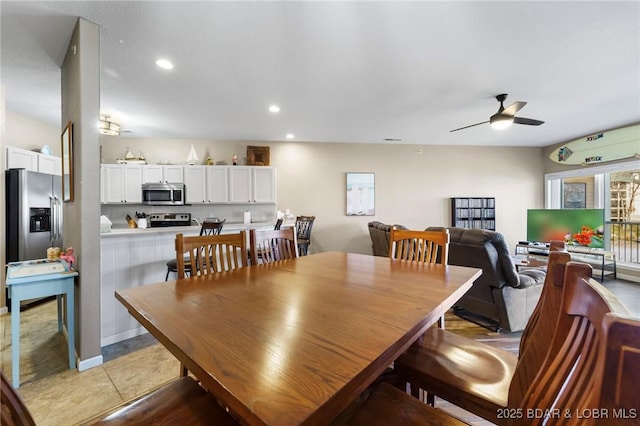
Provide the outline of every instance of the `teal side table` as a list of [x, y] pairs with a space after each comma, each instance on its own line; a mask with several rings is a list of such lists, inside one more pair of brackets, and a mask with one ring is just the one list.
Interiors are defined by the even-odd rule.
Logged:
[[[12, 364], [12, 384], [15, 388], [19, 388], [20, 338], [20, 302], [24, 300], [52, 296], [57, 296], [58, 319], [58, 331], [62, 331], [63, 326], [62, 307], [62, 296], [64, 295], [66, 300], [67, 324], [67, 334], [69, 358], [69, 369], [76, 368], [75, 348], [74, 278], [79, 274], [74, 271], [65, 271], [49, 273], [43, 269], [47, 267], [51, 270], [57, 270], [51, 266], [53, 262], [41, 261], [42, 268], [38, 268], [36, 261], [10, 263], [7, 267], [7, 277], [6, 282], [11, 300]], [[30, 273], [35, 273], [35, 275], [25, 275]]]

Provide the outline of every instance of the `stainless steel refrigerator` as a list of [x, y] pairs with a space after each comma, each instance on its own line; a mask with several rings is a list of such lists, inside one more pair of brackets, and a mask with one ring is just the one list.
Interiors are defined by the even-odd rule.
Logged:
[[21, 169], [5, 170], [6, 196], [6, 262], [47, 258], [47, 248], [56, 246], [62, 248], [62, 209], [61, 176], [28, 171]]

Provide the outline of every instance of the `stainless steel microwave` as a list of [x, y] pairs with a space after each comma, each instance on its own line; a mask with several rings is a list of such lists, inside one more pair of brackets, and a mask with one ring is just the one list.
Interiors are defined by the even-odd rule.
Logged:
[[142, 196], [143, 204], [154, 205], [184, 205], [185, 186], [181, 183], [146, 183], [142, 185]]

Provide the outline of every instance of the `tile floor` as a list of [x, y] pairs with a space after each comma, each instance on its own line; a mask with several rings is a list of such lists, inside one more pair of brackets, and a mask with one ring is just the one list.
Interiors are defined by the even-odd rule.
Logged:
[[[75, 369], [69, 371], [65, 337], [57, 329], [57, 313], [55, 300], [23, 311], [21, 325], [21, 352], [20, 375], [21, 385], [18, 390], [39, 426], [83, 425], [103, 416], [107, 412], [178, 377], [179, 362], [149, 334], [102, 348], [104, 364], [80, 373]], [[498, 334], [448, 314], [447, 328], [508, 350], [517, 351], [520, 333]], [[618, 281], [605, 281], [605, 285], [621, 299], [635, 316], [640, 317], [640, 284]], [[11, 379], [11, 331], [10, 314], [0, 316], [0, 367], [7, 377]], [[484, 425], [489, 423], [454, 407], [447, 407], [448, 403], [444, 402], [443, 409], [453, 412], [464, 420], [475, 425]]]
[[[55, 300], [22, 311], [21, 332], [20, 393], [38, 426], [54, 426], [82, 424], [179, 376], [179, 362], [149, 334], [103, 348], [104, 363], [100, 366], [79, 373], [77, 369], [69, 370], [65, 336], [57, 330], [57, 310]], [[11, 380], [11, 333], [10, 314], [0, 316], [0, 333], [2, 340], [0, 347], [0, 367]]]

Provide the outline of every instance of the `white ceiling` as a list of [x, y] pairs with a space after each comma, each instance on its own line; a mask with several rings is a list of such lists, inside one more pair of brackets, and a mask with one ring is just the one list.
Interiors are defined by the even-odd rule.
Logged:
[[[111, 115], [127, 132], [120, 137], [179, 138], [270, 141], [285, 140], [285, 133], [294, 133], [298, 141], [384, 143], [384, 138], [396, 138], [410, 144], [547, 146], [600, 131], [640, 122], [640, 1], [539, 2], [535, 1], [361, 2], [205, 2], [148, 1], [32, 2], [1, 1], [1, 75], [7, 109], [55, 125], [60, 126], [60, 70], [77, 15], [101, 26], [101, 111]], [[487, 120], [499, 106], [494, 96], [509, 93], [505, 106], [516, 100], [529, 102], [517, 115], [546, 121], [541, 127], [515, 125], [504, 131], [495, 131], [487, 124], [452, 133], [451, 129]], [[155, 67], [155, 59], [165, 56], [176, 65], [171, 73]], [[267, 108], [272, 102], [282, 107], [279, 114], [268, 113]]]

